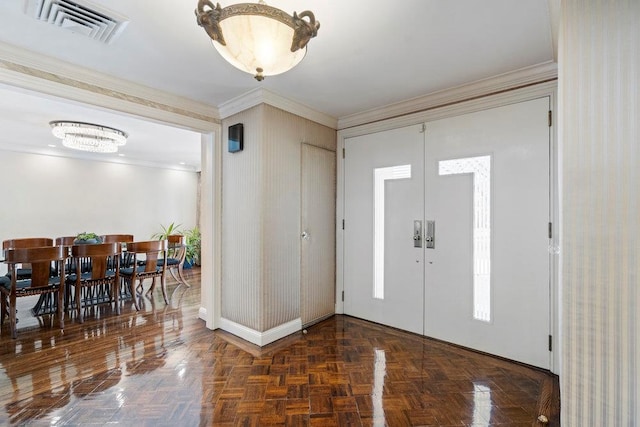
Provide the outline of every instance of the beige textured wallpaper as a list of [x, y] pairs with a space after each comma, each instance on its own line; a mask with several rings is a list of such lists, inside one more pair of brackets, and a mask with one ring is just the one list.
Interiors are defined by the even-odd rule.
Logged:
[[222, 317], [259, 332], [263, 332], [301, 317], [300, 292], [301, 146], [303, 142], [334, 150], [336, 145], [336, 132], [332, 129], [268, 105], [260, 105], [223, 120], [223, 140], [227, 141], [227, 126], [240, 122], [244, 123], [244, 151], [232, 154], [225, 151], [223, 156], [222, 275]]
[[561, 386], [562, 426], [637, 426], [640, 422], [640, 316], [638, 312], [640, 305], [640, 210], [640, 144], [638, 140], [639, 84], [640, 3], [636, 0], [618, 1], [563, 0], [559, 49], [559, 138], [561, 149], [562, 231], [561, 253], [562, 271], [562, 363]]

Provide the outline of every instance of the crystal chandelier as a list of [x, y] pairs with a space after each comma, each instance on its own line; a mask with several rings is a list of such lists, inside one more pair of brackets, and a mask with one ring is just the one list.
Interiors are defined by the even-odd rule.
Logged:
[[50, 121], [53, 135], [61, 139], [64, 146], [70, 148], [89, 152], [104, 153], [114, 153], [118, 151], [118, 147], [122, 146], [126, 143], [128, 135], [124, 132], [110, 127], [87, 123], [70, 121]]
[[266, 5], [263, 0], [258, 3], [242, 3], [222, 8], [218, 2], [215, 7], [210, 0], [199, 0], [196, 11], [197, 22], [207, 33], [212, 40], [214, 46], [224, 59], [240, 70], [253, 74], [258, 81], [262, 81], [265, 76], [276, 75], [289, 70], [295, 66], [304, 58], [308, 41], [316, 35], [321, 23], [316, 21], [313, 13], [305, 10], [298, 15], [295, 11], [292, 16], [279, 9]]

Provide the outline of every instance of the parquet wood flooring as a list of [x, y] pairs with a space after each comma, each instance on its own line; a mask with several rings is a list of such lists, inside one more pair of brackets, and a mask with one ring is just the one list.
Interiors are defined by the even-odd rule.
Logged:
[[22, 302], [19, 307], [18, 340], [12, 340], [5, 321], [0, 338], [0, 425], [71, 426], [113, 425], [134, 426], [413, 426], [535, 426], [541, 409], [550, 419], [549, 425], [559, 425], [559, 401], [556, 378], [548, 373], [351, 317], [335, 316], [309, 328], [307, 334], [297, 333], [261, 349], [222, 331], [209, 331], [197, 317], [200, 303], [199, 269], [189, 271], [190, 289], [169, 281], [170, 305], [166, 306], [159, 291], [152, 298], [142, 297], [140, 312], [136, 312], [131, 301], [123, 303], [120, 317], [106, 305], [87, 311], [84, 325], [68, 315], [63, 335], [49, 317], [33, 318], [28, 311], [34, 300]]

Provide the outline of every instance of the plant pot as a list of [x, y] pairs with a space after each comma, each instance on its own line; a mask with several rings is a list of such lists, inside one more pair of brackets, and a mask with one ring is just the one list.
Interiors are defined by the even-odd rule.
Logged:
[[97, 244], [102, 242], [98, 239], [93, 239], [79, 240], [75, 239], [73, 243], [77, 245], [80, 244]]

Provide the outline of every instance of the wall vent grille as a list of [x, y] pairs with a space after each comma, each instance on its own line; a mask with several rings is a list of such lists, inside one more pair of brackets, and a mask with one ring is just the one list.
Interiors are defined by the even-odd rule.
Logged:
[[34, 18], [73, 32], [78, 33], [107, 44], [113, 42], [123, 31], [129, 21], [124, 17], [103, 8], [84, 1], [83, 3], [67, 0], [27, 0], [26, 13]]

